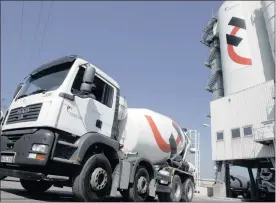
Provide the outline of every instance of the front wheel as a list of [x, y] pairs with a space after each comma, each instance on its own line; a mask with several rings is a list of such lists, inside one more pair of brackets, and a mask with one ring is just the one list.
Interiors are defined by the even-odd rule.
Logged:
[[73, 187], [72, 188], [74, 197], [79, 201], [88, 202], [96, 202], [100, 201], [109, 195], [111, 190], [112, 182], [112, 169], [109, 160], [102, 154], [96, 154], [89, 158], [84, 165], [80, 173], [76, 177], [73, 183]]
[[21, 182], [22, 187], [30, 193], [35, 194], [39, 194], [43, 193], [49, 189], [52, 185], [52, 183], [41, 180], [39, 181], [32, 180], [28, 180], [20, 179], [20, 184]]

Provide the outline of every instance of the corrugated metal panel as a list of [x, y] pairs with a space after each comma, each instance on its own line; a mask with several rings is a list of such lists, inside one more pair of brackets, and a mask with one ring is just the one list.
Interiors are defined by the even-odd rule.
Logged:
[[[253, 129], [262, 127], [262, 122], [268, 120], [267, 108], [275, 104], [271, 93], [274, 86], [274, 80], [262, 84], [237, 93], [211, 102], [211, 117], [212, 139], [212, 156], [213, 160], [221, 160], [244, 159], [258, 158], [271, 157], [275, 157], [274, 146], [268, 146], [256, 143], [253, 136], [247, 137], [243, 137], [243, 127], [252, 125]], [[240, 128], [241, 136], [240, 138], [232, 138], [231, 131], [234, 128]], [[216, 141], [216, 132], [220, 131], [224, 131], [224, 140], [220, 141]]]

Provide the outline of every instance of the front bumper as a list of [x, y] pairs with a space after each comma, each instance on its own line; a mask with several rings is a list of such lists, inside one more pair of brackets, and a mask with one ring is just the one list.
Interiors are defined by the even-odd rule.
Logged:
[[[24, 165], [31, 166], [29, 165], [42, 166], [46, 166], [47, 162], [51, 156], [51, 152], [54, 144], [55, 138], [55, 134], [49, 130], [41, 129], [42, 130], [37, 130], [33, 132], [29, 131], [29, 132], [22, 130], [21, 135], [19, 130], [15, 133], [11, 132], [9, 133], [4, 131], [1, 137], [1, 156], [8, 156], [12, 157], [10, 163], [5, 163], [1, 162], [2, 166], [7, 164], [12, 165]], [[48, 149], [46, 153], [41, 153], [35, 152], [31, 150], [33, 145], [34, 144], [44, 144], [48, 146]], [[29, 158], [29, 153], [36, 154], [40, 154], [44, 155], [44, 159]]]
[[1, 176], [5, 176], [17, 178], [21, 179], [36, 180], [48, 180], [48, 179], [44, 174], [40, 173], [31, 172], [19, 170], [9, 169], [0, 168], [0, 172]]

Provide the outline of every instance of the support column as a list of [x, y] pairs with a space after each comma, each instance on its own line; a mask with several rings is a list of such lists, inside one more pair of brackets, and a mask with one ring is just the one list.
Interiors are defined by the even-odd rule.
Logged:
[[231, 197], [230, 184], [230, 170], [229, 165], [226, 161], [225, 164], [225, 178], [226, 192], [226, 197], [229, 197], [227, 198]]
[[217, 169], [217, 171], [215, 183], [213, 186], [213, 195], [214, 197], [218, 197], [225, 198], [226, 196], [226, 192], [225, 175], [225, 171], [226, 167], [225, 166], [225, 162], [221, 161], [220, 161], [216, 163]]
[[[255, 179], [254, 178], [253, 171], [252, 173], [252, 168], [248, 168], [249, 178], [250, 176], [251, 190], [251, 199], [255, 201], [258, 201], [259, 197], [258, 199], [258, 191]], [[258, 168], [257, 176], [256, 180], [258, 178], [259, 170]]]

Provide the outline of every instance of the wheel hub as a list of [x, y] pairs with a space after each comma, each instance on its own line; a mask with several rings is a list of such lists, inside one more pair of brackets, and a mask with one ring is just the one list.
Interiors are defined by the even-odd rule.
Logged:
[[148, 185], [147, 183], [147, 179], [146, 178], [142, 176], [143, 177], [141, 177], [138, 179], [137, 188], [139, 194], [143, 194], [146, 193]]
[[91, 186], [93, 190], [98, 191], [102, 189], [106, 186], [107, 182], [107, 172], [102, 168], [96, 168], [93, 172], [91, 176], [90, 183]]

